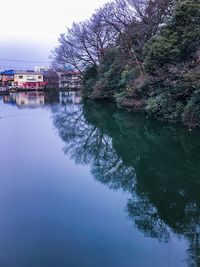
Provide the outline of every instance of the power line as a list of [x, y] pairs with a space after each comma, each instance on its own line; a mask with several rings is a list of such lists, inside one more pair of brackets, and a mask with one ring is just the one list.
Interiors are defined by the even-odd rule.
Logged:
[[10, 59], [6, 59], [0, 58], [0, 61], [3, 61], [16, 62], [31, 63], [49, 63], [47, 64], [52, 63], [50, 61], [46, 62], [48, 61], [39, 61], [25, 60]]

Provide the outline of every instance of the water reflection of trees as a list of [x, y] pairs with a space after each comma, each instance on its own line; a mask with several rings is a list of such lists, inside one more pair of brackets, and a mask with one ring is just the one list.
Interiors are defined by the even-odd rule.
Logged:
[[65, 152], [78, 163], [91, 165], [91, 171], [96, 179], [114, 189], [121, 189], [130, 192], [132, 197], [128, 200], [127, 209], [129, 216], [134, 222], [137, 227], [141, 231], [147, 236], [158, 238], [159, 240], [168, 241], [172, 232], [185, 237], [189, 242], [189, 246], [188, 250], [189, 258], [188, 262], [189, 266], [200, 266], [200, 239], [199, 235], [200, 227], [200, 170], [199, 166], [200, 160], [200, 148], [199, 133], [189, 133], [184, 129], [171, 126], [153, 121], [146, 120], [139, 117], [130, 115], [125, 112], [118, 110], [111, 105], [84, 103], [86, 104], [76, 106], [72, 105], [55, 107], [53, 111], [53, 120], [61, 138], [65, 141]]

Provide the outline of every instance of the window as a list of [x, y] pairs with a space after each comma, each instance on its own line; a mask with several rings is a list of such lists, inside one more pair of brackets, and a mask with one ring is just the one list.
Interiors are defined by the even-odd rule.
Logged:
[[23, 75], [19, 75], [19, 79], [23, 79]]
[[41, 79], [42, 77], [43, 76], [38, 76], [38, 79]]
[[30, 75], [27, 75], [27, 80], [34, 80], [34, 76]]

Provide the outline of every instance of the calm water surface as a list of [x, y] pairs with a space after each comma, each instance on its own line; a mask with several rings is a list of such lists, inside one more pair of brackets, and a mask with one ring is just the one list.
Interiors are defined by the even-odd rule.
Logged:
[[43, 93], [33, 93], [29, 92], [0, 97], [0, 267], [140, 267], [184, 267], [200, 267], [200, 136], [198, 131], [189, 131], [180, 127], [146, 119], [142, 117], [130, 114], [106, 103], [82, 103], [79, 94], [61, 94], [53, 97]]

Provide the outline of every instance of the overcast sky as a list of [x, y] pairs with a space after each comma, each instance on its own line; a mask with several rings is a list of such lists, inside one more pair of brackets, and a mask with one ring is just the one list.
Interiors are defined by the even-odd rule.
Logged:
[[33, 61], [49, 61], [50, 52], [57, 44], [57, 40], [59, 37], [60, 33], [65, 32], [67, 27], [70, 27], [74, 21], [78, 22], [86, 19], [90, 17], [95, 10], [110, 0], [31, 0], [0, 0], [0, 65], [0, 69], [5, 68], [9, 69], [16, 68], [30, 68], [36, 65], [45, 65], [45, 63], [35, 63], [3, 61], [1, 59], [11, 59]]

